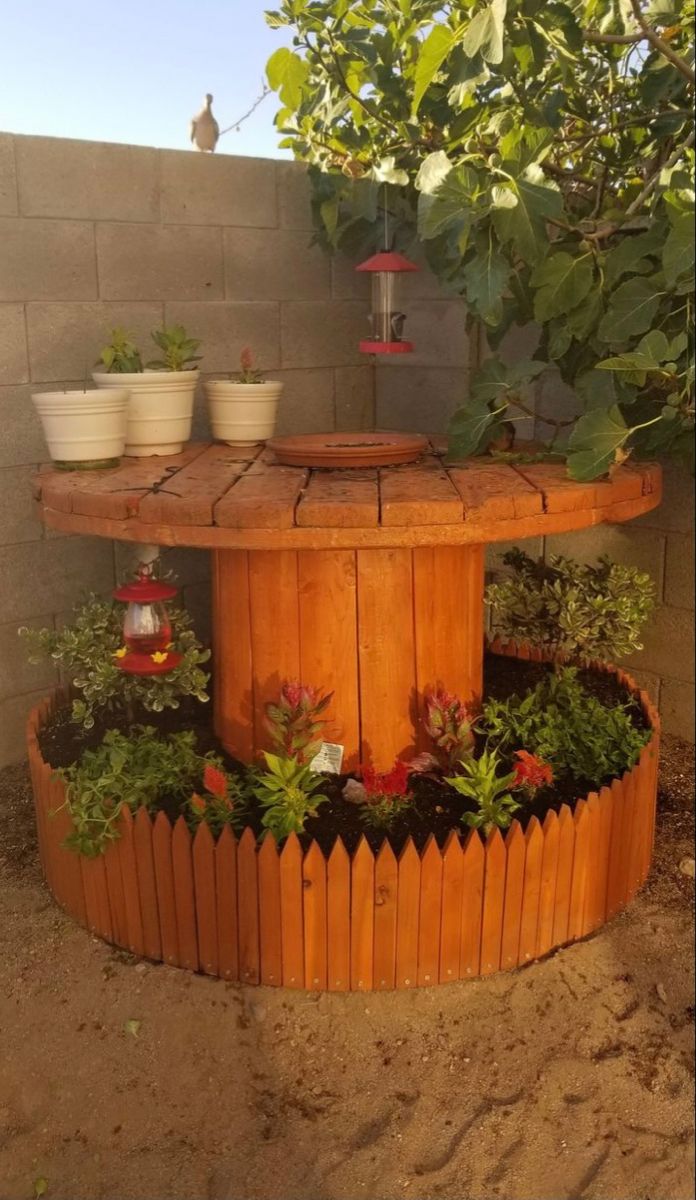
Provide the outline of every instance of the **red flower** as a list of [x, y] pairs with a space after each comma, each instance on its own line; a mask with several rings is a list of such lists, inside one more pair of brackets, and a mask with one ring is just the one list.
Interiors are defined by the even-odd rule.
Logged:
[[281, 688], [281, 699], [284, 700], [291, 709], [299, 708], [302, 700], [304, 690], [298, 681], [286, 681]]
[[205, 789], [213, 795], [219, 798], [224, 798], [227, 793], [227, 780], [225, 774], [220, 770], [211, 764], [207, 764], [204, 769], [203, 780]]
[[362, 782], [368, 797], [394, 797], [406, 795], [408, 787], [409, 765], [398, 759], [388, 773], [379, 773], [371, 766], [364, 767], [362, 771]]
[[551, 784], [553, 780], [553, 771], [550, 765], [544, 762], [536, 756], [524, 750], [515, 751], [515, 757], [518, 761], [514, 764], [515, 786], [534, 789]]
[[206, 809], [206, 802], [203, 797], [196, 793], [194, 793], [191, 798], [190, 804], [192, 809], [199, 814], [203, 814]]

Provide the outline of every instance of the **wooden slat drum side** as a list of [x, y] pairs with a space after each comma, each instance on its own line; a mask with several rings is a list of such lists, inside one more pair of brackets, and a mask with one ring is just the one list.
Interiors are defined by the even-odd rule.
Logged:
[[217, 842], [215, 849], [216, 911], [218, 972], [222, 979], [236, 982], [239, 978], [239, 946], [237, 884], [237, 842], [229, 826], [225, 825]]
[[461, 941], [462, 903], [464, 868], [463, 854], [460, 835], [457, 830], [452, 830], [448, 836], [442, 855], [442, 913], [440, 943], [440, 982], [446, 982], [458, 979]]
[[478, 831], [474, 829], [469, 832], [464, 849], [463, 866], [461, 937], [459, 978], [467, 978], [480, 975], [480, 960], [485, 861], [485, 848]]
[[375, 866], [374, 927], [374, 949], [373, 982], [376, 990], [390, 990], [396, 986], [396, 963], [398, 896], [398, 865], [396, 857], [386, 838], [377, 854]]
[[523, 964], [533, 960], [537, 952], [537, 936], [541, 889], [544, 842], [544, 833], [537, 818], [532, 816], [526, 829], [526, 855], [520, 931], [519, 964]]
[[159, 812], [155, 818], [152, 835], [152, 843], [162, 948], [162, 960], [171, 965], [180, 965], [174, 884], [172, 853], [172, 829], [164, 812]]
[[575, 831], [572, 812], [568, 805], [562, 804], [558, 815], [559, 837], [556, 889], [551, 938], [553, 946], [563, 945], [568, 939], [568, 931], [570, 916], [573, 862], [575, 847]]
[[175, 902], [179, 948], [180, 966], [192, 970], [198, 970], [199, 963], [191, 843], [191, 836], [184, 817], [180, 816], [176, 821], [172, 835], [172, 860]]
[[251, 829], [247, 827], [242, 834], [237, 847], [237, 905], [239, 940], [239, 962], [240, 982], [254, 984], [260, 983], [259, 912], [257, 850], [255, 837]]
[[201, 822], [193, 837], [192, 850], [192, 859], [195, 899], [196, 925], [200, 967], [203, 972], [212, 976], [219, 976], [215, 856], [215, 843], [207, 822]]
[[293, 833], [287, 839], [280, 855], [280, 866], [283, 986], [298, 989], [304, 988], [304, 931], [303, 908], [303, 858], [302, 851], [297, 835]]
[[327, 867], [327, 983], [328, 991], [348, 991], [351, 986], [350, 974], [351, 912], [351, 865], [350, 858], [342, 840], [338, 837], [328, 858]]
[[282, 981], [282, 945], [280, 879], [280, 863], [277, 845], [273, 836], [267, 835], [264, 839], [258, 852], [259, 918], [260, 962], [260, 983], [272, 986], [279, 986]]
[[397, 914], [396, 972], [396, 988], [414, 988], [417, 984], [421, 868], [420, 857], [410, 836], [401, 853], [398, 863]]
[[500, 830], [495, 827], [486, 838], [481, 947], [480, 973], [485, 976], [496, 972], [500, 969], [503, 927], [507, 857], [506, 848]]
[[431, 834], [421, 855], [421, 875], [419, 920], [417, 981], [419, 986], [427, 986], [438, 982], [439, 976], [440, 941], [442, 917], [442, 890], [443, 868], [442, 856], [435, 837]]
[[573, 817], [574, 829], [574, 846], [567, 937], [569, 941], [579, 940], [587, 931], [587, 895], [590, 880], [589, 871], [591, 836], [591, 816], [586, 800], [579, 800], [575, 806]]
[[513, 820], [505, 839], [506, 863], [505, 896], [501, 944], [500, 964], [502, 969], [509, 969], [517, 965], [519, 957], [519, 948], [524, 888], [524, 878], [526, 854], [526, 839], [519, 821]]
[[213, 444], [177, 472], [175, 477], [162, 488], [143, 497], [139, 505], [139, 519], [147, 523], [161, 523], [177, 525], [212, 525], [215, 504], [247, 469], [259, 452], [258, 447], [236, 449], [220, 444]]
[[304, 683], [335, 695], [324, 715], [327, 720], [323, 739], [344, 746], [343, 771], [356, 770], [360, 763], [360, 709], [359, 700], [356, 555], [353, 551], [330, 551], [303, 551], [298, 554], [299, 634], [300, 661], [299, 678]]
[[312, 841], [304, 857], [302, 871], [303, 895], [304, 951], [304, 987], [311, 991], [325, 990], [327, 985], [327, 878], [326, 862], [317, 841]]
[[144, 950], [146, 955], [154, 960], [168, 961], [163, 950], [154, 856], [152, 823], [146, 809], [142, 806], [136, 813], [133, 824], [133, 839], [139, 895], [140, 895]]
[[300, 671], [300, 645], [298, 579], [298, 555], [291, 551], [249, 553], [249, 601], [251, 617], [251, 642], [253, 685], [253, 714], [255, 754], [272, 746], [264, 721], [266, 703], [277, 701], [282, 683], [299, 679]]
[[254, 694], [249, 572], [249, 552], [242, 550], [229, 550], [213, 553], [212, 619], [213, 623], [214, 721], [216, 733], [228, 751], [245, 762], [251, 762], [254, 756]]
[[377, 471], [373, 470], [352, 470], [349, 475], [342, 471], [312, 471], [307, 485], [300, 497], [296, 513], [297, 526], [325, 527], [362, 528], [379, 525], [379, 497]]
[[360, 841], [352, 857], [351, 874], [351, 954], [350, 977], [352, 990], [371, 990], [373, 985], [374, 933], [374, 873], [375, 869], [374, 856], [364, 835]]

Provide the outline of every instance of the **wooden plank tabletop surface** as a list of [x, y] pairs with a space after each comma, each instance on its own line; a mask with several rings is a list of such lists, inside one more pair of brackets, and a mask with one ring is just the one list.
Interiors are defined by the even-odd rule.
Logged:
[[661, 498], [661, 469], [656, 463], [628, 463], [617, 468], [611, 478], [585, 483], [572, 482], [563, 463], [508, 464], [483, 456], [453, 466], [445, 465], [443, 440], [431, 437], [430, 450], [414, 464], [367, 470], [320, 470], [280, 466], [263, 446], [240, 450], [221, 444], [193, 444], [178, 456], [125, 459], [118, 468], [72, 473], [43, 468], [34, 479], [34, 493], [40, 515], [49, 528], [161, 545], [185, 545], [214, 548], [348, 548], [366, 546], [448, 545], [494, 542], [629, 520], [656, 507]]

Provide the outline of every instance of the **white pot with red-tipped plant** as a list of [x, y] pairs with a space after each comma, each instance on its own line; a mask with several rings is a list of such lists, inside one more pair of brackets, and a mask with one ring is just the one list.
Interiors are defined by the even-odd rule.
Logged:
[[284, 385], [281, 381], [267, 380], [259, 369], [254, 366], [252, 352], [245, 348], [240, 355], [240, 372], [236, 378], [210, 380], [203, 384], [208, 405], [210, 424], [214, 438], [232, 446], [251, 446], [269, 439], [274, 433], [279, 401]]

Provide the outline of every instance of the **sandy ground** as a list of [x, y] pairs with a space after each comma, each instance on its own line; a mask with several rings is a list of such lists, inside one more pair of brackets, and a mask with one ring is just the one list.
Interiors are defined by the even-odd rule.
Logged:
[[244, 988], [133, 960], [76, 928], [51, 902], [36, 868], [25, 771], [13, 768], [0, 775], [0, 1199], [23, 1200], [43, 1191], [50, 1200], [388, 1200], [405, 1196], [418, 1200], [692, 1200], [693, 1077], [692, 880], [680, 873], [678, 863], [692, 853], [693, 803], [686, 781], [691, 770], [690, 749], [676, 743], [667, 747], [656, 862], [650, 882], [634, 906], [595, 937], [517, 972], [480, 981], [406, 993], [333, 996]]

